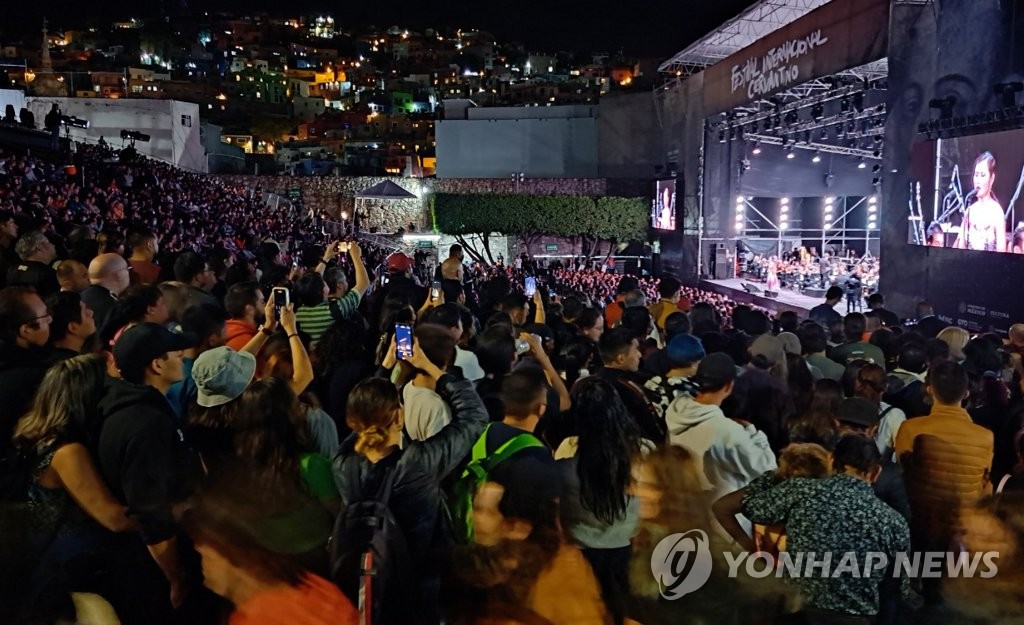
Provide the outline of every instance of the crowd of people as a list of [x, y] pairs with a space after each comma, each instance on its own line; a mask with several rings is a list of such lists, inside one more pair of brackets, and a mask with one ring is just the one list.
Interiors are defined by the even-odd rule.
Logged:
[[[841, 290], [803, 319], [791, 312], [776, 316], [682, 284], [675, 277], [639, 278], [592, 270], [480, 268], [466, 263], [459, 245], [435, 269], [419, 258], [350, 240], [323, 242], [300, 217], [262, 205], [260, 195], [150, 162], [122, 161], [100, 148], [80, 148], [85, 183], [44, 159], [0, 153], [0, 441], [0, 623], [492, 623], [553, 624], [636, 623], [1005, 623], [1021, 618], [1024, 383], [1024, 326], [1014, 326], [1007, 340], [945, 326], [924, 303], [908, 328], [875, 296], [866, 312], [835, 313]], [[886, 554], [928, 551], [999, 552], [995, 579], [894, 579], [886, 571], [812, 576], [729, 574], [741, 554]], [[683, 570], [708, 572], [701, 584]]]

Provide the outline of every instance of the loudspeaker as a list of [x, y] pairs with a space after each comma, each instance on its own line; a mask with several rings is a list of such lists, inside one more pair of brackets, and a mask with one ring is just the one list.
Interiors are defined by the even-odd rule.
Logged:
[[779, 293], [778, 291], [767, 291], [767, 289], [764, 293], [764, 296], [768, 298], [773, 298], [773, 299], [778, 297]]
[[718, 280], [730, 279], [735, 277], [735, 266], [733, 260], [729, 258], [727, 245], [723, 244], [719, 244], [715, 249], [714, 266], [714, 278]]
[[761, 294], [762, 292], [761, 288], [756, 285], [747, 282], [742, 283], [742, 287], [746, 292], [754, 294]]

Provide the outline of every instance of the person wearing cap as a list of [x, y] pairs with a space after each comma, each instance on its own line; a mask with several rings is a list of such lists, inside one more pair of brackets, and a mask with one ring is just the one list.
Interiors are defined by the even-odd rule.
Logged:
[[386, 276], [386, 282], [374, 291], [369, 298], [369, 319], [373, 324], [380, 318], [380, 314], [384, 301], [392, 294], [399, 295], [415, 308], [428, 299], [428, 291], [418, 284], [411, 275], [416, 260], [401, 252], [394, 252], [385, 260]]
[[667, 410], [669, 405], [677, 396], [685, 394], [692, 396], [696, 395], [699, 387], [693, 378], [701, 361], [706, 355], [703, 345], [700, 340], [690, 334], [682, 334], [672, 338], [664, 350], [669, 364], [669, 369], [665, 376], [656, 376], [645, 382], [645, 388], [651, 389], [654, 385], [659, 386], [665, 391], [662, 395], [664, 399], [661, 408], [663, 413]]
[[670, 405], [665, 415], [670, 443], [684, 447], [693, 453], [707, 487], [713, 491], [715, 498], [743, 487], [746, 483], [765, 472], [775, 470], [776, 462], [766, 436], [751, 424], [726, 417], [720, 406], [732, 393], [737, 377], [736, 365], [730, 356], [723, 353], [713, 353], [704, 357], [698, 364], [694, 378], [697, 388], [696, 396], [680, 395]]
[[[102, 476], [116, 498], [129, 508], [130, 515], [139, 525], [139, 536], [170, 586], [170, 604], [165, 599], [159, 613], [181, 604], [187, 591], [185, 573], [178, 553], [177, 530], [172, 514], [172, 504], [185, 498], [198, 473], [197, 461], [187, 448], [171, 407], [164, 395], [171, 385], [184, 379], [183, 351], [197, 343], [194, 336], [174, 333], [155, 323], [141, 323], [126, 330], [113, 347], [114, 362], [122, 378], [109, 380], [104, 395], [97, 408], [102, 422], [96, 452]], [[139, 583], [145, 587], [152, 576], [141, 570]]]
[[[840, 404], [836, 420], [836, 429], [840, 436], [850, 433], [857, 433], [875, 439], [878, 431], [881, 418], [876, 406], [870, 401], [861, 397], [845, 398]], [[906, 519], [910, 519], [911, 513], [902, 471], [899, 465], [893, 461], [891, 453], [888, 458], [883, 454], [881, 458], [881, 472], [872, 487], [878, 497], [898, 512]]]

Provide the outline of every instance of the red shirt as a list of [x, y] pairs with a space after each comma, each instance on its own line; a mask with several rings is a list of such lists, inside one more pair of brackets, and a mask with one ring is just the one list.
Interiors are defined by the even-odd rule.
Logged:
[[229, 625], [358, 625], [358, 614], [352, 604], [336, 586], [315, 575], [307, 574], [299, 585], [294, 587], [286, 586], [265, 591], [256, 594], [243, 604], [238, 606], [229, 619]]
[[253, 338], [258, 330], [257, 326], [250, 324], [243, 320], [239, 319], [228, 319], [225, 324], [226, 345], [237, 351], [241, 351], [244, 346]]

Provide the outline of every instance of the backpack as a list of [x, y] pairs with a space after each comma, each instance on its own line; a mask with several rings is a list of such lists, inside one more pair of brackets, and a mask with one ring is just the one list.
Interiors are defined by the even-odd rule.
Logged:
[[517, 435], [503, 444], [491, 454], [487, 453], [486, 444], [488, 432], [492, 424], [488, 424], [484, 431], [473, 446], [469, 462], [454, 487], [454, 521], [456, 538], [471, 543], [473, 536], [473, 500], [477, 491], [486, 481], [491, 471], [507, 459], [522, 450], [534, 447], [543, 447], [543, 443], [532, 434], [526, 432]]
[[[332, 580], [356, 606], [360, 615], [360, 625], [373, 625], [410, 620], [403, 612], [411, 606], [407, 599], [416, 589], [412, 560], [404, 532], [397, 522], [389, 506], [397, 468], [389, 468], [376, 493], [370, 498], [361, 493], [359, 499], [349, 504], [337, 518], [330, 542], [330, 565]], [[358, 462], [349, 462], [350, 470], [359, 471]]]

